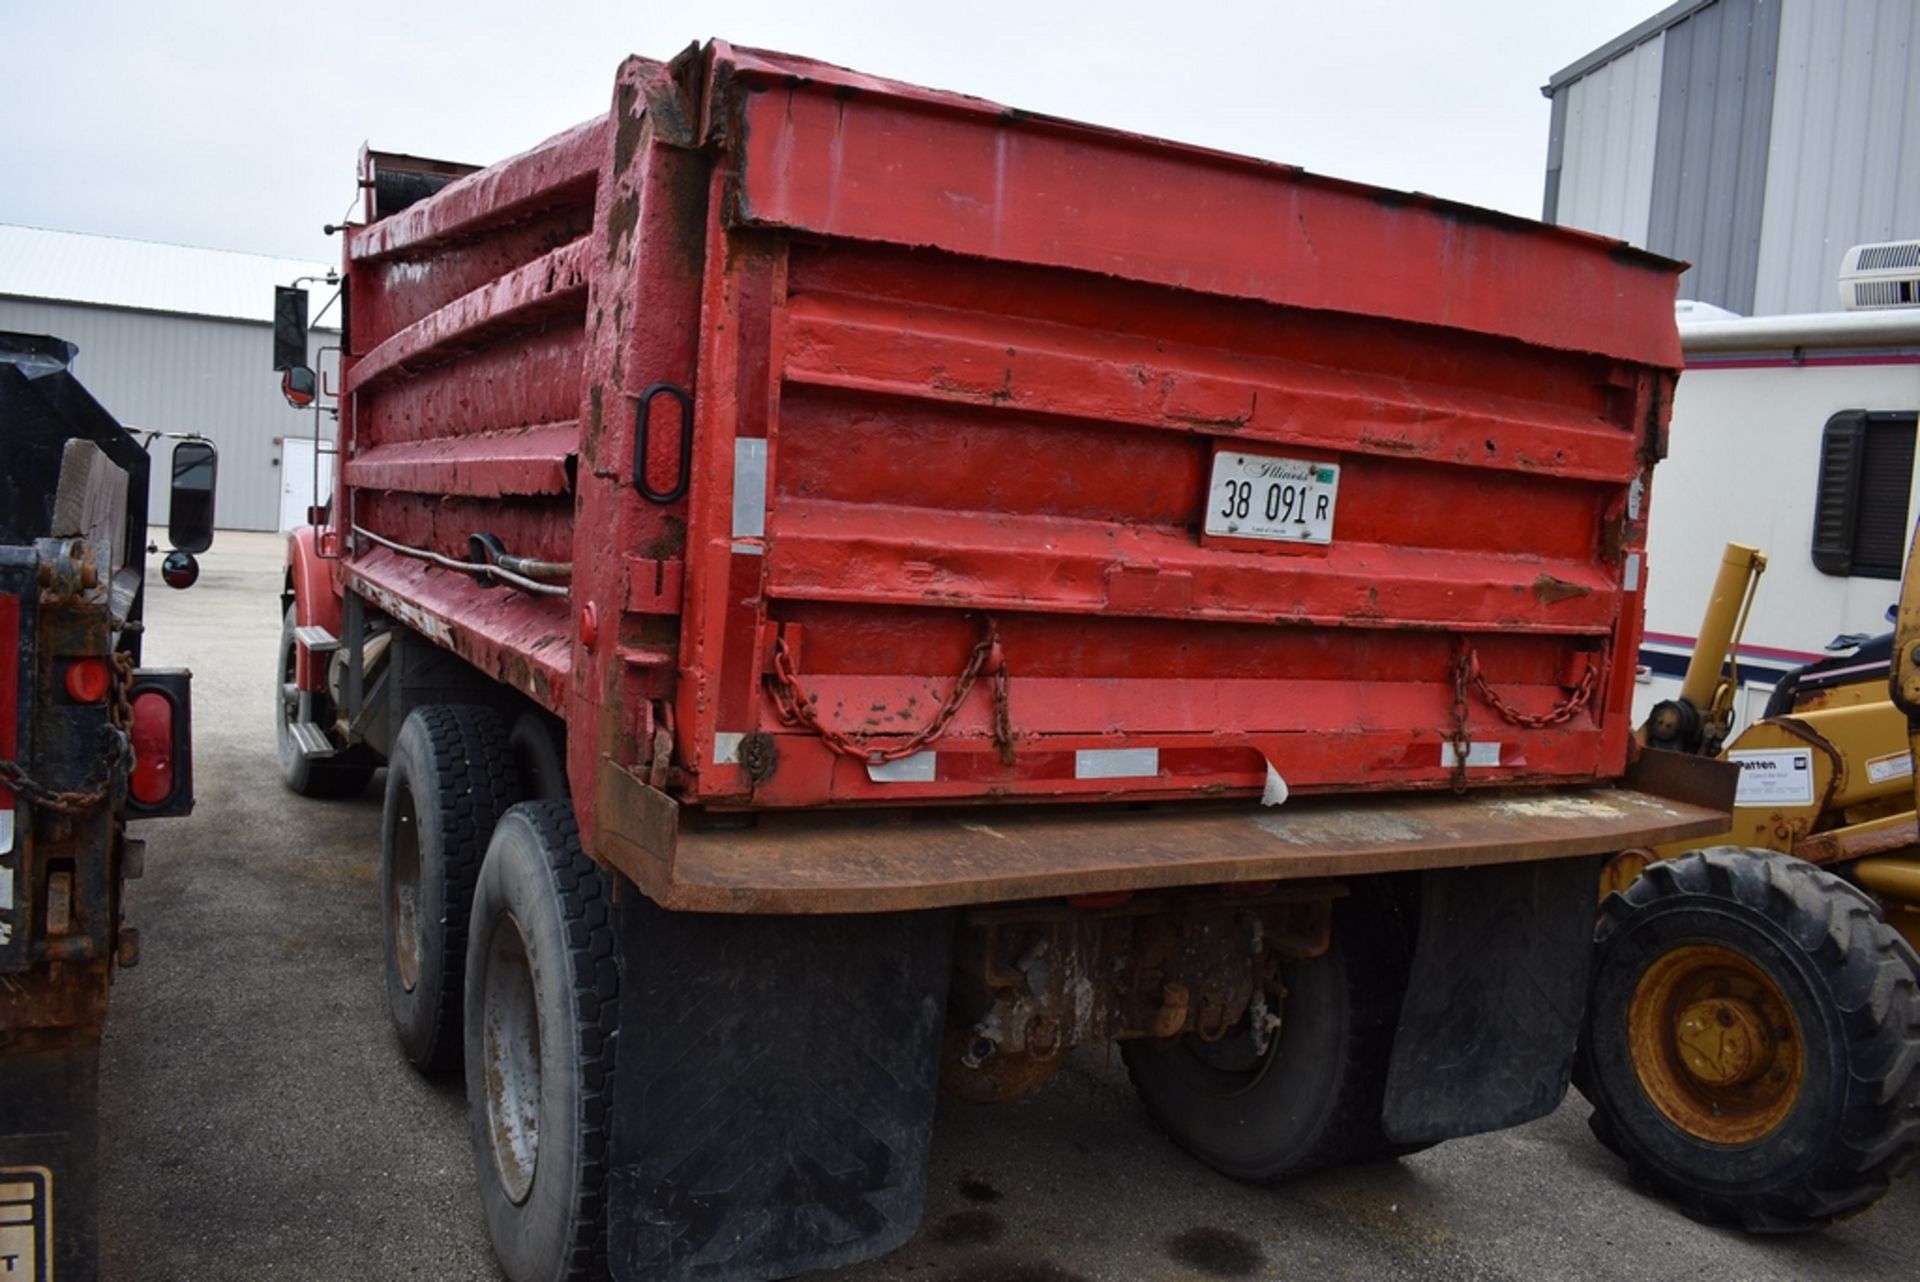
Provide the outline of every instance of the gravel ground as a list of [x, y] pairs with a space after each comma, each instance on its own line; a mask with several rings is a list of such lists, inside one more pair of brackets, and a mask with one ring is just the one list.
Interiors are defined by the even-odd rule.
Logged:
[[[144, 962], [119, 980], [103, 1059], [101, 1224], [107, 1282], [285, 1279], [492, 1279], [457, 1082], [426, 1082], [404, 1066], [387, 1029], [379, 956], [377, 787], [353, 802], [308, 802], [281, 789], [274, 764], [271, 711], [282, 545], [274, 536], [222, 533], [190, 592], [153, 589], [147, 662], [191, 666], [195, 675], [197, 811], [188, 819], [147, 823], [147, 875], [128, 892], [128, 920], [140, 929]], [[1112, 1054], [1089, 1049], [1027, 1101], [987, 1108], [944, 1106], [937, 1125], [928, 1216], [917, 1239], [891, 1257], [836, 1274], [852, 1282], [1130, 1282], [1165, 1279], [1689, 1279], [1887, 1279], [1920, 1277], [1909, 1235], [1920, 1218], [1920, 1180], [1906, 1179], [1878, 1207], [1819, 1236], [1767, 1241], [1698, 1225], [1628, 1187], [1622, 1166], [1590, 1139], [1577, 1095], [1556, 1114], [1525, 1127], [1270, 1190], [1242, 1187], [1199, 1168], [1153, 1133]]]

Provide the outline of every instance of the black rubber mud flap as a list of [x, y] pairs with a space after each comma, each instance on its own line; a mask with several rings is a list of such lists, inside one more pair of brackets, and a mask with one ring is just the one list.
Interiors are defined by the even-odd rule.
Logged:
[[782, 918], [665, 913], [628, 888], [621, 905], [622, 984], [609, 1198], [608, 1258], [615, 1282], [717, 1282], [784, 1277], [850, 1264], [894, 1249], [912, 1236], [922, 1215], [954, 923], [951, 912]]
[[96, 1278], [98, 1254], [96, 1230], [97, 1046], [0, 1055], [0, 1279], [34, 1281]]
[[1597, 857], [1424, 872], [1410, 985], [1402, 1006], [1383, 1107], [1383, 1131], [1395, 1144], [1427, 1143], [1514, 1126], [1552, 1112], [1565, 1096], [1584, 1012], [1600, 861]]

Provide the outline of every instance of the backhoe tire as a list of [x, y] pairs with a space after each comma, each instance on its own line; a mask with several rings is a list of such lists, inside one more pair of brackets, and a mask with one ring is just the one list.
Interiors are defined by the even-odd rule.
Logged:
[[1392, 1146], [1382, 1133], [1382, 1107], [1394, 1036], [1407, 983], [1410, 950], [1399, 917], [1386, 902], [1364, 890], [1336, 902], [1330, 950], [1312, 961], [1284, 966], [1280, 975], [1286, 991], [1279, 1013], [1281, 1024], [1264, 1057], [1255, 1053], [1251, 1036], [1239, 1029], [1211, 1045], [1190, 1034], [1173, 1040], [1124, 1042], [1122, 1052], [1130, 1077], [1151, 1118], [1174, 1142], [1206, 1165], [1230, 1177], [1256, 1183], [1275, 1183], [1354, 1161], [1416, 1152], [1427, 1145]]
[[[360, 796], [378, 765], [364, 747], [350, 747], [331, 756], [320, 757], [305, 753], [291, 735], [290, 726], [299, 713], [286, 692], [295, 680], [297, 663], [295, 637], [296, 615], [294, 606], [286, 607], [276, 663], [276, 751], [281, 774], [286, 786], [296, 794], [317, 799], [336, 799]], [[332, 719], [331, 701], [325, 693], [312, 694], [317, 719], [323, 724]]]
[[1920, 990], [1915, 989], [1914, 954], [1861, 891], [1815, 866], [1781, 855], [1722, 846], [1650, 866], [1626, 891], [1609, 896], [1602, 907], [1577, 1081], [1594, 1108], [1590, 1126], [1603, 1144], [1626, 1160], [1635, 1183], [1672, 1199], [1692, 1217], [1774, 1234], [1814, 1229], [1873, 1204], [1920, 1147]]
[[582, 851], [570, 801], [528, 801], [510, 810], [495, 831], [475, 891], [466, 965], [465, 1048], [470, 1130], [491, 1243], [503, 1271], [514, 1282], [559, 1282], [605, 1276], [608, 1151], [619, 1001], [619, 965], [609, 879]]
[[382, 820], [381, 878], [386, 991], [391, 1018], [405, 1056], [421, 1073], [457, 1070], [462, 1062], [462, 981], [473, 890], [491, 836], [502, 815], [523, 796], [502, 717], [486, 707], [430, 705], [414, 709], [402, 727], [389, 764]]

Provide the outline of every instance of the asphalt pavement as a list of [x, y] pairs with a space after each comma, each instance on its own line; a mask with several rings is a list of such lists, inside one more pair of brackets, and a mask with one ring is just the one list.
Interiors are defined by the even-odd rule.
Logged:
[[[425, 1081], [405, 1065], [389, 1033], [382, 989], [377, 887], [379, 780], [359, 800], [316, 803], [285, 792], [276, 775], [272, 717], [282, 542], [272, 535], [221, 533], [194, 589], [151, 588], [146, 663], [193, 669], [197, 808], [189, 819], [145, 822], [146, 874], [127, 894], [127, 920], [140, 931], [142, 961], [116, 984], [103, 1059], [101, 1228], [106, 1282], [253, 1282], [258, 1279], [493, 1279], [458, 1081]], [[1223, 1279], [1670, 1280], [1914, 1279], [1920, 1272], [1911, 1237], [1920, 1220], [1920, 1175], [1907, 1177], [1877, 1208], [1820, 1234], [1767, 1240], [1697, 1224], [1632, 1189], [1622, 1166], [1591, 1139], [1577, 1094], [1554, 1115], [1522, 1128], [1265, 1190], [1239, 1185], [1199, 1168], [1152, 1130], [1114, 1053], [1089, 1047], [1035, 1096], [1000, 1106], [943, 1105], [937, 1122], [927, 1218], [917, 1239], [889, 1257], [833, 1275], [855, 1282], [1150, 1282]]]

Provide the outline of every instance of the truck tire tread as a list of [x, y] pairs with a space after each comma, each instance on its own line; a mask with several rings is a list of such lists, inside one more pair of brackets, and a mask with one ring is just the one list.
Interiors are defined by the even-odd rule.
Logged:
[[462, 1059], [463, 982], [468, 926], [474, 888], [493, 830], [508, 809], [522, 799], [520, 784], [503, 721], [491, 707], [459, 705], [424, 705], [412, 711], [396, 745], [387, 783], [388, 798], [383, 815], [383, 849], [390, 841], [397, 790], [409, 786], [418, 756], [430, 794], [414, 793], [417, 811], [432, 797], [440, 848], [431, 858], [423, 848], [420, 871], [423, 902], [427, 877], [439, 877], [440, 920], [423, 928], [422, 980], [414, 992], [427, 988], [431, 1009], [406, 1020], [388, 949], [389, 987], [396, 1026], [410, 1061], [424, 1074], [459, 1070]]
[[[570, 1135], [552, 1137], [562, 1148], [550, 1151], [548, 1136], [541, 1136], [543, 1160], [552, 1153], [554, 1171], [565, 1165], [573, 1176], [564, 1224], [516, 1225], [493, 1182], [484, 1136], [484, 1105], [476, 1094], [476, 1047], [469, 1037], [469, 1106], [490, 1229], [499, 1253], [503, 1237], [526, 1237], [528, 1228], [550, 1240], [532, 1275], [556, 1282], [607, 1278], [607, 1195], [620, 1003], [619, 954], [609, 876], [583, 852], [571, 801], [563, 799], [518, 802], [503, 817], [495, 839], [520, 840], [508, 827], [526, 828], [542, 893], [557, 917], [565, 955], [557, 971], [570, 1015], [572, 1066], [542, 1065], [543, 1075], [571, 1067], [578, 1087], [575, 1125]], [[473, 903], [474, 922], [495, 905], [483, 887]], [[476, 951], [485, 942], [476, 935], [467, 942]]]
[[[1336, 1052], [1316, 1061], [1333, 1064], [1334, 1081], [1324, 1084], [1330, 1099], [1303, 1148], [1254, 1160], [1235, 1160], [1209, 1146], [1183, 1112], [1182, 1101], [1149, 1071], [1153, 1067], [1145, 1056], [1179, 1051], [1124, 1042], [1122, 1050], [1129, 1076], [1154, 1125], [1193, 1157], [1226, 1175], [1251, 1183], [1275, 1184], [1354, 1162], [1408, 1155], [1431, 1146], [1426, 1144], [1394, 1145], [1382, 1129], [1382, 1105], [1411, 951], [1405, 921], [1392, 903], [1363, 887], [1336, 905], [1335, 932], [1338, 957], [1324, 956], [1306, 966], [1339, 966], [1337, 1000], [1345, 1002], [1345, 1027]], [[1280, 1037], [1286, 1038], [1288, 1012], [1283, 1008]], [[1290, 1101], [1274, 1100], [1276, 1108]]]

